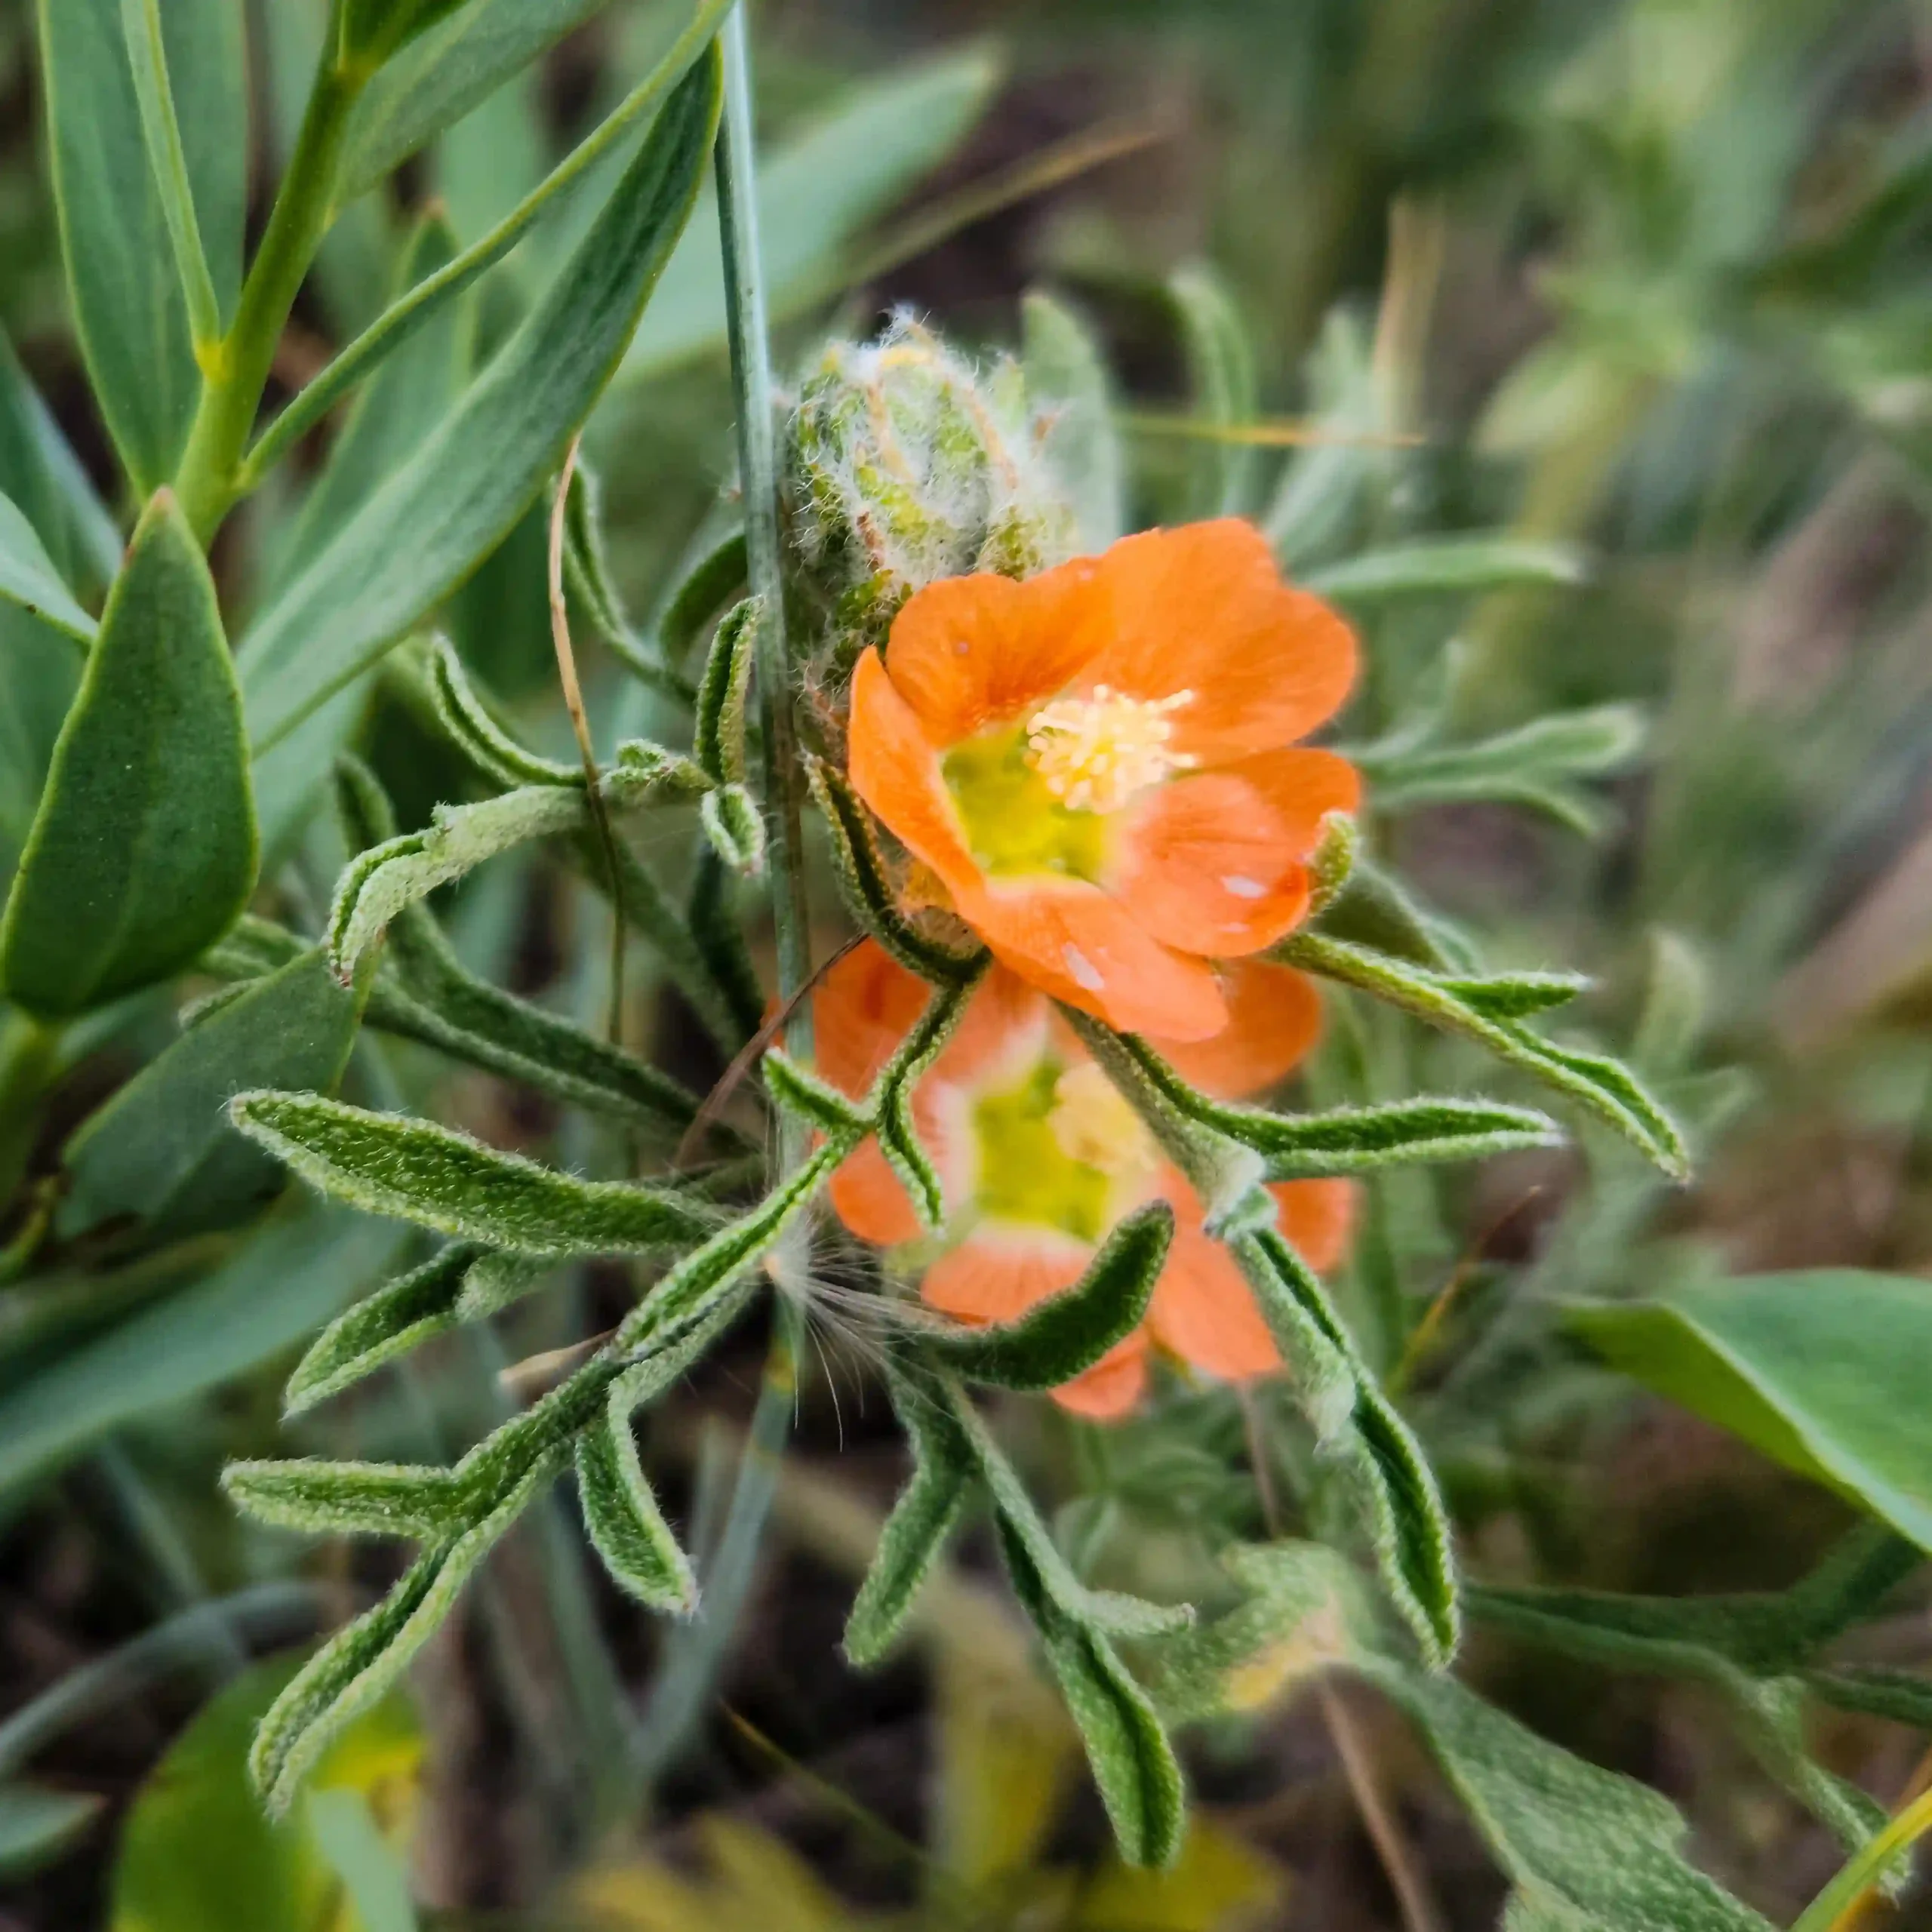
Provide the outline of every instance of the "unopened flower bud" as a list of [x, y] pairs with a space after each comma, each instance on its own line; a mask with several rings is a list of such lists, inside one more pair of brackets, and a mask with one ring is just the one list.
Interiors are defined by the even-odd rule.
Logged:
[[795, 534], [808, 571], [829, 597], [841, 657], [882, 638], [906, 597], [931, 580], [982, 570], [1022, 578], [1066, 558], [1074, 546], [1073, 512], [1051, 481], [1040, 454], [1041, 423], [1031, 413], [1018, 365], [1006, 357], [980, 371], [912, 319], [900, 316], [875, 343], [832, 343], [804, 383], [789, 428], [789, 466]]

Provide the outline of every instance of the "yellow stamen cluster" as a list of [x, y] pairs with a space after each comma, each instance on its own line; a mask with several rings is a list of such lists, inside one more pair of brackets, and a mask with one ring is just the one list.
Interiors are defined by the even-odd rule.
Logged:
[[1171, 714], [1192, 700], [1187, 690], [1157, 700], [1136, 698], [1099, 683], [1087, 697], [1056, 700], [1035, 712], [1027, 724], [1028, 761], [1055, 798], [1071, 810], [1106, 814], [1118, 811], [1146, 789], [1196, 762], [1192, 756], [1173, 751]]
[[1114, 1177], [1145, 1174], [1158, 1165], [1158, 1153], [1149, 1134], [1129, 1101], [1120, 1094], [1100, 1066], [1090, 1062], [1076, 1065], [1060, 1076], [1048, 1123], [1057, 1143], [1069, 1159]]

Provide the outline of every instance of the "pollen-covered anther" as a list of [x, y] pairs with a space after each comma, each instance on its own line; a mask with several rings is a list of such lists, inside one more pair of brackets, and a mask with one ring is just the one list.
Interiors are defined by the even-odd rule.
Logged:
[[1158, 700], [1139, 699], [1097, 683], [1085, 697], [1057, 699], [1035, 713], [1027, 724], [1028, 759], [1054, 796], [1071, 810], [1106, 813], [1118, 811], [1146, 789], [1197, 762], [1192, 755], [1174, 750], [1171, 714], [1192, 701], [1193, 693], [1186, 690]]
[[1151, 1174], [1159, 1164], [1158, 1149], [1130, 1102], [1118, 1092], [1100, 1066], [1085, 1061], [1064, 1072], [1057, 1082], [1048, 1125], [1062, 1151], [1071, 1159], [1115, 1177]]

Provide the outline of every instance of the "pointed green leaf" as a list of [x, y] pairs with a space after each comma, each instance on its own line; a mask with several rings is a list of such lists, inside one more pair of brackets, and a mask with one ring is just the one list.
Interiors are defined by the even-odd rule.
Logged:
[[918, 1590], [939, 1557], [962, 1509], [977, 1469], [974, 1448], [943, 1407], [901, 1377], [889, 1380], [892, 1399], [912, 1457], [912, 1471], [881, 1533], [876, 1551], [849, 1614], [842, 1642], [848, 1659], [856, 1668], [868, 1669], [881, 1661], [893, 1647], [911, 1614]]
[[1587, 580], [1588, 561], [1572, 546], [1488, 534], [1423, 540], [1373, 551], [1304, 574], [1301, 586], [1312, 592], [1346, 602], [1364, 603], [1404, 596], [1475, 593], [1537, 585], [1574, 586]]
[[466, 1500], [449, 1470], [439, 1467], [306, 1460], [246, 1460], [229, 1463], [222, 1473], [222, 1487], [232, 1503], [256, 1520], [279, 1527], [320, 1534], [380, 1536], [432, 1543], [447, 1540], [468, 1527]]
[[339, 1080], [355, 1038], [359, 1000], [330, 972], [319, 947], [236, 991], [236, 997], [170, 1044], [77, 1131], [62, 1152], [73, 1189], [60, 1214], [61, 1226], [74, 1233], [119, 1216], [139, 1217], [149, 1234], [179, 1235], [229, 1224], [280, 1191], [283, 1178], [275, 1164], [232, 1132], [226, 1104], [237, 1090], [265, 1084], [327, 1093]]
[[1158, 1201], [1129, 1214], [1111, 1232], [1077, 1283], [1042, 1301], [1016, 1321], [979, 1328], [917, 1331], [921, 1350], [939, 1367], [960, 1377], [1021, 1391], [1043, 1392], [1060, 1386], [1091, 1367], [1140, 1325], [1164, 1265], [1174, 1229], [1173, 1210]]
[[1932, 1306], [1921, 1279], [1849, 1270], [1822, 1270], [1697, 1282], [1646, 1301], [1574, 1309], [1570, 1325], [1612, 1365], [1752, 1444], [1769, 1457], [1850, 1497], [1922, 1549], [1932, 1548], [1932, 1415], [1922, 1397], [1932, 1371]]
[[17, 1880], [61, 1857], [94, 1823], [106, 1800], [98, 1794], [65, 1792], [18, 1779], [0, 1783], [0, 1879]]
[[110, 597], [75, 702], [61, 732], [44, 795], [0, 928], [0, 982], [17, 1004], [43, 1017], [67, 1017], [165, 978], [187, 965], [235, 920], [254, 881], [256, 831], [234, 680], [208, 567], [171, 497], [163, 492], [144, 513]]
[[426, 1550], [382, 1601], [336, 1633], [301, 1669], [263, 1720], [249, 1758], [251, 1780], [272, 1815], [281, 1815], [329, 1745], [349, 1724], [381, 1700], [452, 1610], [457, 1595], [481, 1560], [537, 1492], [557, 1472], [557, 1458], [539, 1458], [492, 1513], [452, 1543]]
[[1233, 1135], [1266, 1156], [1266, 1178], [1271, 1181], [1359, 1174], [1391, 1167], [1487, 1158], [1498, 1153], [1561, 1145], [1564, 1137], [1556, 1122], [1537, 1111], [1485, 1100], [1431, 1097], [1300, 1116], [1263, 1115]]
[[290, 1377], [284, 1393], [285, 1414], [293, 1417], [326, 1399], [432, 1336], [456, 1325], [456, 1304], [471, 1264], [487, 1251], [473, 1242], [450, 1243], [429, 1261], [385, 1284], [333, 1321], [315, 1340]]
[[642, 147], [562, 273], [438, 429], [257, 620], [239, 651], [251, 736], [258, 753], [288, 734], [471, 573], [537, 498], [617, 363], [691, 210], [709, 157], [718, 102], [715, 56], [703, 58], [666, 101]]
[[91, 642], [96, 633], [97, 624], [69, 592], [28, 518], [9, 497], [0, 494], [0, 595], [84, 645]]
[[913, 1115], [912, 1096], [921, 1079], [938, 1058], [962, 1017], [979, 977], [976, 972], [972, 980], [935, 987], [924, 1011], [879, 1074], [868, 1105], [880, 1148], [926, 1226], [937, 1229], [944, 1219], [945, 1204], [941, 1177], [923, 1148]]
[[[119, 0], [40, 0], [41, 43], [56, 199], [74, 318], [97, 403], [135, 489], [146, 497], [171, 480], [198, 401], [201, 384], [161, 195], [151, 173]], [[238, 284], [248, 150], [241, 10], [235, 0], [172, 0], [161, 11], [168, 69], [173, 78], [186, 165], [217, 300], [230, 305]]]
[[617, 1182], [586, 1182], [490, 1149], [466, 1136], [418, 1119], [369, 1112], [312, 1095], [263, 1092], [238, 1095], [230, 1109], [236, 1124], [321, 1192], [369, 1213], [403, 1220], [447, 1234], [536, 1255], [663, 1252], [701, 1241], [716, 1224], [710, 1211], [673, 1191]]
[[400, 1242], [397, 1229], [343, 1211], [301, 1203], [301, 1211], [281, 1214], [220, 1265], [75, 1346], [0, 1399], [0, 1493], [11, 1491], [56, 1469], [129, 1421], [220, 1386], [287, 1351], [332, 1316], [392, 1264]]
[[97, 494], [86, 471], [24, 371], [3, 330], [0, 331], [0, 490], [10, 497], [37, 534], [62, 583], [72, 588], [104, 588], [120, 565], [122, 534]]
[[577, 1477], [586, 1531], [608, 1571], [622, 1589], [651, 1609], [684, 1617], [695, 1615], [698, 1607], [697, 1581], [689, 1561], [665, 1519], [642, 1469], [629, 1417], [615, 1401], [577, 1438], [575, 1451]]

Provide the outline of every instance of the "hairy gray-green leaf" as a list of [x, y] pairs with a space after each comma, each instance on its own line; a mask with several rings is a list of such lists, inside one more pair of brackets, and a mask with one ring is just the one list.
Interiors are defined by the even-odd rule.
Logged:
[[222, 1487], [230, 1500], [246, 1514], [275, 1527], [318, 1534], [381, 1536], [434, 1543], [460, 1534], [469, 1525], [463, 1496], [451, 1471], [441, 1467], [303, 1459], [234, 1461], [222, 1472]]
[[1554, 1045], [1512, 1021], [1491, 1019], [1456, 992], [1456, 979], [1324, 934], [1305, 931], [1293, 936], [1275, 950], [1285, 962], [1372, 993], [1444, 1029], [1463, 1034], [1555, 1088], [1609, 1124], [1670, 1177], [1682, 1180], [1688, 1172], [1688, 1154], [1675, 1123], [1627, 1068], [1607, 1056]]
[[1016, 1321], [983, 1327], [917, 1331], [921, 1349], [937, 1365], [964, 1379], [1022, 1391], [1042, 1392], [1059, 1386], [1090, 1367], [1140, 1326], [1166, 1260], [1174, 1228], [1173, 1210], [1158, 1201], [1127, 1216], [1109, 1234], [1077, 1283], [1040, 1303]]
[[[185, 441], [202, 387], [160, 191], [151, 173], [119, 0], [40, 0], [40, 41], [57, 214], [75, 325], [96, 403], [135, 490], [145, 497], [169, 481]], [[232, 303], [238, 281], [248, 150], [241, 10], [235, 0], [171, 0], [161, 11], [165, 43], [197, 220], [219, 303]]]
[[257, 860], [256, 829], [236, 688], [208, 565], [171, 495], [162, 492], [142, 515], [54, 754], [48, 779], [0, 927], [0, 984], [18, 1004], [42, 1017], [66, 1018], [164, 979], [186, 967], [235, 920], [253, 885]]
[[698, 1608], [698, 1584], [691, 1563], [665, 1520], [641, 1465], [629, 1417], [614, 1402], [577, 1438], [574, 1463], [586, 1528], [607, 1570], [621, 1589], [651, 1609], [688, 1617]]
[[716, 1224], [713, 1213], [672, 1190], [619, 1182], [586, 1182], [490, 1148], [461, 1134], [409, 1117], [372, 1112], [312, 1095], [263, 1092], [238, 1095], [230, 1108], [236, 1124], [320, 1192], [369, 1212], [527, 1254], [549, 1255], [663, 1252], [701, 1241]]
[[559, 1460], [553, 1454], [533, 1461], [520, 1482], [490, 1515], [453, 1542], [426, 1550], [382, 1601], [338, 1632], [304, 1665], [263, 1718], [249, 1757], [251, 1777], [272, 1815], [285, 1814], [303, 1781], [340, 1730], [385, 1695], [449, 1613], [468, 1578], [535, 1494], [557, 1472]]
[[763, 607], [760, 599], [748, 597], [728, 614], [718, 625], [699, 685], [694, 729], [694, 755], [715, 785], [743, 784], [746, 776], [746, 703]]
[[934, 984], [967, 983], [983, 968], [986, 956], [983, 949], [951, 946], [921, 931], [900, 909], [869, 815], [842, 774], [808, 753], [805, 765], [813, 792], [826, 821], [835, 866], [848, 907], [856, 921], [899, 963]]
[[692, 205], [709, 158], [718, 100], [715, 56], [703, 58], [661, 109], [651, 134], [569, 263], [544, 297], [411, 460], [391, 477], [254, 626], [239, 652], [252, 737], [259, 752], [286, 735], [468, 575], [536, 499], [622, 353]]
[[498, 723], [475, 689], [454, 644], [440, 634], [432, 642], [428, 666], [429, 686], [438, 718], [454, 743], [487, 778], [506, 786], [581, 786], [584, 775], [581, 766], [543, 758], [521, 745]]
[[1125, 531], [1124, 461], [1115, 421], [1110, 374], [1101, 352], [1078, 317], [1053, 297], [1034, 291], [1023, 302], [1023, 365], [1029, 402], [1046, 422], [1042, 448], [1047, 464], [1074, 509], [1080, 549], [1091, 555], [1104, 549]]
[[1030, 1550], [1003, 1516], [1000, 1520], [1001, 1552], [1017, 1598], [1035, 1629], [1078, 1729], [1124, 1860], [1132, 1866], [1158, 1868], [1171, 1864], [1177, 1856], [1186, 1825], [1185, 1787], [1178, 1763], [1151, 1701], [1119, 1661], [1107, 1638], [1098, 1629], [1069, 1614], [1043, 1583]]
[[0, 596], [85, 645], [92, 641], [98, 626], [69, 592], [26, 514], [8, 496], [0, 494]]
[[328, 1093], [340, 1078], [355, 1038], [360, 1001], [330, 972], [319, 947], [238, 989], [234, 998], [171, 1043], [68, 1140], [62, 1155], [73, 1189], [61, 1210], [61, 1225], [75, 1232], [121, 1215], [139, 1217], [149, 1232], [180, 1235], [226, 1225], [278, 1192], [283, 1179], [275, 1163], [233, 1133], [225, 1108], [236, 1091], [266, 1085]]
[[914, 1117], [912, 1097], [921, 1078], [936, 1061], [961, 1020], [977, 981], [977, 972], [971, 980], [934, 986], [925, 1009], [878, 1075], [869, 1105], [879, 1147], [925, 1226], [937, 1229], [944, 1218], [946, 1206], [940, 1177], [923, 1147]]
[[896, 1376], [888, 1382], [893, 1402], [912, 1457], [912, 1471], [880, 1534], [876, 1551], [852, 1606], [844, 1630], [843, 1647], [851, 1663], [860, 1669], [875, 1665], [890, 1652], [911, 1614], [919, 1588], [941, 1554], [977, 1473], [977, 1462], [971, 1444], [945, 1407]]
[[869, 1129], [869, 1116], [865, 1109], [814, 1074], [798, 1065], [778, 1048], [769, 1048], [761, 1059], [761, 1072], [767, 1089], [775, 1103], [824, 1133], [858, 1138]]
[[428, 1261], [386, 1284], [340, 1315], [318, 1336], [290, 1377], [284, 1395], [285, 1414], [292, 1417], [331, 1396], [430, 1337], [455, 1325], [457, 1303], [471, 1265], [487, 1251], [475, 1243], [454, 1241]]
[[721, 863], [740, 877], [755, 878], [764, 870], [766, 838], [764, 819], [758, 805], [745, 785], [733, 783], [706, 792], [700, 800], [700, 819], [706, 838]]
[[658, 648], [664, 665], [675, 670], [682, 666], [701, 629], [727, 602], [746, 590], [747, 579], [746, 540], [742, 529], [731, 533], [700, 558], [684, 577], [665, 606], [657, 626]]

